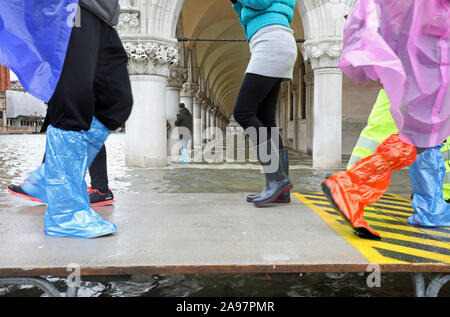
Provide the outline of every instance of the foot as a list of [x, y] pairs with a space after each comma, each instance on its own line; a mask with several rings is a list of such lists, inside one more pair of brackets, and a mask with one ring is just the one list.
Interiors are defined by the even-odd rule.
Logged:
[[256, 207], [262, 207], [277, 202], [283, 194], [288, 193], [293, 187], [293, 186], [288, 179], [283, 179], [283, 180], [275, 182], [269, 185], [266, 189], [258, 198], [253, 201]]
[[90, 198], [91, 205], [92, 207], [99, 206], [106, 206], [111, 205], [115, 202], [113, 193], [109, 188], [107, 192], [103, 193], [101, 191], [89, 187], [88, 189], [88, 193]]
[[281, 204], [287, 204], [291, 203], [291, 199], [290, 192], [290, 191], [283, 193], [282, 193], [274, 203]]
[[365, 239], [374, 240], [380, 240], [381, 236], [368, 225], [364, 218], [360, 219], [357, 221], [352, 222], [350, 218], [338, 205], [333, 197], [332, 193], [332, 189], [327, 185], [327, 181], [329, 178], [329, 177], [321, 184], [322, 190], [325, 196], [334, 209], [336, 210], [346, 223], [348, 225], [354, 230], [355, 234], [361, 238]]
[[29, 200], [36, 202], [42, 203], [43, 202], [39, 199], [30, 195], [23, 190], [21, 186], [11, 185], [9, 185], [7, 189], [8, 192], [13, 195]]
[[45, 233], [47, 236], [58, 237], [83, 238], [88, 239], [110, 235], [118, 231], [117, 227], [112, 223], [102, 218], [94, 211], [90, 208], [74, 212], [68, 221], [61, 224], [47, 213], [44, 215]]
[[[290, 192], [286, 192], [282, 194], [281, 194], [277, 200], [273, 203], [282, 204], [287, 204], [291, 203], [291, 201]], [[247, 197], [247, 201], [248, 203], [252, 203], [257, 199], [259, 198], [260, 194], [249, 194]]]

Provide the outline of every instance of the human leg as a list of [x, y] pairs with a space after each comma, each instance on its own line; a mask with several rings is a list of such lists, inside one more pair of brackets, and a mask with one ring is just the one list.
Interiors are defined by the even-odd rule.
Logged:
[[[258, 110], [257, 114], [258, 118], [264, 126], [268, 128], [268, 139], [271, 139], [271, 132], [273, 127], [277, 132], [276, 115], [276, 108], [278, 101], [280, 91], [281, 87], [281, 79], [279, 83], [274, 86], [271, 91], [264, 100]], [[289, 175], [289, 165], [288, 150], [284, 148], [284, 146], [280, 134], [278, 133], [279, 154], [280, 164], [282, 168], [286, 175], [287, 179]], [[290, 203], [290, 191], [283, 193], [276, 199], [275, 203]], [[252, 202], [257, 201], [260, 197], [264, 190], [260, 193], [256, 194], [251, 194], [247, 196], [247, 202]], [[265, 188], [267, 190], [267, 182]]]
[[412, 201], [412, 206], [415, 212], [414, 215], [408, 218], [409, 224], [431, 227], [450, 227], [450, 205], [445, 201], [442, 190], [446, 169], [442, 155], [440, 150], [443, 145], [428, 149], [418, 154], [416, 162], [410, 167], [410, 177], [414, 195]]
[[[85, 132], [69, 131], [55, 128], [49, 126], [47, 137], [47, 147], [45, 169], [45, 177], [47, 186], [48, 206], [47, 210], [44, 216], [44, 229], [47, 236], [60, 236], [78, 238], [92, 238], [110, 234], [117, 231], [116, 226], [110, 222], [106, 221], [91, 209], [90, 202], [84, 177], [87, 169], [88, 154], [86, 142]], [[107, 138], [104, 134], [98, 138]]]
[[97, 65], [103, 42], [103, 33], [104, 23], [85, 9], [81, 9], [81, 15], [83, 22], [80, 28], [74, 28], [72, 33], [62, 74], [55, 92], [48, 105], [48, 112], [50, 125], [47, 134], [47, 140], [45, 166], [45, 178], [48, 208], [44, 218], [44, 225], [47, 236], [64, 236], [80, 238], [90, 238], [116, 232], [117, 228], [111, 223], [104, 220], [91, 209], [87, 188], [84, 178], [88, 165], [96, 156], [110, 132], [108, 128], [94, 117], [96, 97], [93, 90], [97, 69]]
[[391, 104], [385, 90], [381, 89], [379, 93], [376, 101], [369, 116], [367, 125], [362, 131], [358, 140], [352, 152], [347, 168], [348, 170], [358, 161], [374, 153], [380, 144], [387, 139], [390, 135], [398, 133], [398, 130], [390, 112], [390, 108]]
[[109, 188], [108, 184], [107, 163], [107, 158], [106, 147], [103, 145], [101, 149], [93, 161], [89, 168], [89, 172], [91, 179], [91, 188], [98, 190], [103, 193], [107, 192]]
[[[266, 179], [266, 187], [260, 195], [247, 197], [247, 201], [254, 202], [256, 206], [263, 206], [267, 204], [275, 202], [282, 194], [290, 190], [292, 186], [281, 165], [279, 151], [280, 147], [279, 142], [280, 138], [271, 134], [272, 128], [276, 128], [275, 120], [275, 113], [281, 81], [281, 79], [262, 76], [254, 74], [246, 74], [246, 75], [239, 94], [234, 112], [234, 116], [237, 122], [245, 129], [253, 128], [254, 130], [252, 142], [256, 148], [259, 161], [260, 161], [264, 171]], [[261, 129], [265, 129], [265, 133], [263, 133]]]

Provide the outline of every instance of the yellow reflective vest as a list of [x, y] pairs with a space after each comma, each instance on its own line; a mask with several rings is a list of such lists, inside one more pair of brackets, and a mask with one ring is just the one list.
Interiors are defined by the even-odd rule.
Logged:
[[[381, 90], [370, 114], [367, 125], [363, 130], [353, 151], [347, 167], [348, 170], [358, 161], [374, 153], [379, 145], [392, 134], [397, 134], [398, 130], [390, 112], [390, 102], [386, 93], [385, 90]], [[444, 180], [444, 198], [449, 201], [450, 197], [450, 137], [449, 137], [441, 150], [446, 166], [446, 172]]]

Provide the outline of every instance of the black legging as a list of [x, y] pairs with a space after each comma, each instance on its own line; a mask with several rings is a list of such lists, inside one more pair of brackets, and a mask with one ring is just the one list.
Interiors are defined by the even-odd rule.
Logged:
[[[246, 73], [244, 80], [239, 93], [233, 114], [236, 121], [245, 129], [251, 127], [256, 128], [257, 132], [259, 132], [259, 128], [264, 127], [269, 128], [267, 135], [270, 139], [270, 128], [277, 127], [275, 118], [276, 114], [276, 109], [281, 86], [282, 79], [264, 76], [250, 73]], [[280, 135], [279, 142], [280, 149], [284, 148]], [[261, 141], [257, 141], [259, 145]], [[259, 135], [258, 136], [258, 140], [260, 140]]]

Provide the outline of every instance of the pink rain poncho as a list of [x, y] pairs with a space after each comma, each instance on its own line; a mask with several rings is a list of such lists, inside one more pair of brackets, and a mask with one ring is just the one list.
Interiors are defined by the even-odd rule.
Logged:
[[391, 112], [403, 141], [425, 148], [433, 147], [443, 142], [450, 134], [450, 94], [448, 87], [450, 76], [449, 62], [450, 58], [450, 0], [359, 0], [349, 15], [344, 28], [344, 49], [339, 66], [352, 81], [361, 84], [371, 81], [381, 82], [391, 101]]

